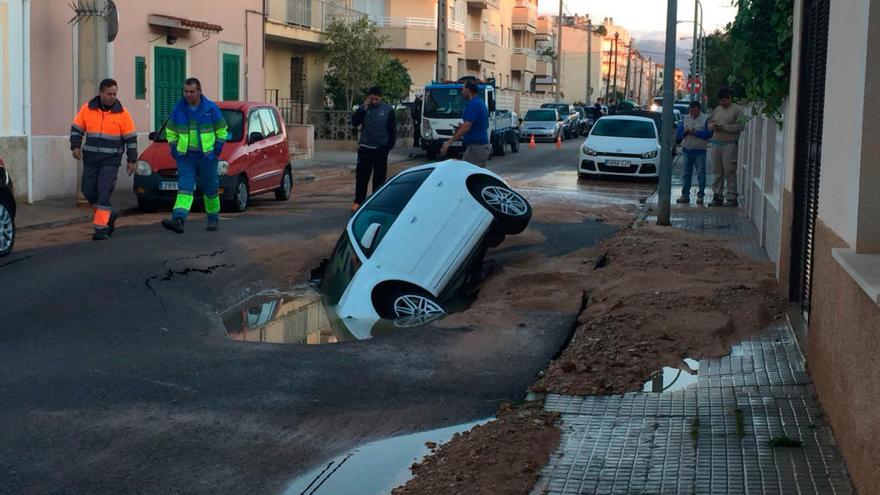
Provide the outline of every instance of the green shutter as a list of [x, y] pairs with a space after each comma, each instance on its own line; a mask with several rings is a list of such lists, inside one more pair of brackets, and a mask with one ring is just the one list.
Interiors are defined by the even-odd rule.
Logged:
[[145, 58], [141, 56], [135, 56], [135, 99], [142, 100], [146, 98], [146, 65]]
[[154, 122], [156, 131], [160, 128], [176, 103], [181, 98], [186, 74], [186, 51], [172, 48], [155, 47], [154, 86]]
[[223, 57], [222, 72], [223, 70], [223, 88], [222, 95], [224, 101], [236, 101], [240, 99], [239, 84], [239, 78], [240, 64], [238, 55], [225, 53]]

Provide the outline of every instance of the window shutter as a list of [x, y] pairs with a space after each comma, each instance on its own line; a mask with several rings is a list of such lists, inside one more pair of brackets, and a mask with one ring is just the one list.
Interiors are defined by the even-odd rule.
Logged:
[[146, 66], [145, 57], [139, 56], [135, 56], [135, 99], [142, 100], [146, 98]]
[[240, 67], [239, 56], [235, 54], [228, 54], [223, 54], [223, 100], [228, 101], [235, 101], [240, 99], [239, 94], [239, 71]]

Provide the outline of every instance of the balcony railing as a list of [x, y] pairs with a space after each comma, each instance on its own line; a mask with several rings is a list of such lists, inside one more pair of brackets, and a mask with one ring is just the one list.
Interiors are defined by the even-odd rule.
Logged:
[[517, 55], [526, 55], [534, 57], [537, 57], [537, 53], [534, 49], [524, 48], [513, 48], [512, 50], [512, 54]]
[[491, 43], [496, 45], [500, 45], [499, 39], [497, 36], [487, 33], [471, 33], [466, 40], [471, 41], [482, 41]]
[[268, 0], [267, 9], [267, 16], [268, 20], [280, 23], [297, 26], [317, 31], [322, 32], [336, 19], [354, 20], [367, 14], [337, 4], [321, 0]]
[[[433, 29], [437, 28], [437, 18], [409, 17], [383, 17], [371, 16], [371, 20], [380, 28], [406, 28]], [[448, 20], [448, 29], [452, 31], [464, 32], [464, 23]]]

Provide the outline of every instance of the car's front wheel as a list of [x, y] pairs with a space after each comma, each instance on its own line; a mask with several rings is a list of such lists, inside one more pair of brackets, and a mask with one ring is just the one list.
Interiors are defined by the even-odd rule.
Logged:
[[422, 325], [446, 315], [446, 311], [440, 303], [432, 296], [426, 292], [412, 288], [406, 288], [391, 292], [387, 298], [381, 316], [393, 320], [396, 326], [408, 327]]
[[486, 175], [474, 175], [468, 182], [469, 190], [476, 200], [486, 208], [494, 217], [501, 232], [506, 235], [513, 235], [521, 233], [527, 227], [532, 215], [532, 208], [526, 199], [508, 187], [501, 181]]
[[246, 211], [249, 201], [249, 194], [246, 177], [242, 176], [239, 176], [235, 186], [233, 199], [231, 201], [228, 206], [231, 211], [238, 212], [242, 212]]
[[0, 201], [0, 256], [5, 256], [12, 252], [15, 241], [15, 223], [10, 208], [2, 201]]

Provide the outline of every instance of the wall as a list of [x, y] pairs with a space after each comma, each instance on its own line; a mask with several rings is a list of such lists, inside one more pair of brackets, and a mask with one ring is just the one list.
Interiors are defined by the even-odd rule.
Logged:
[[[326, 65], [320, 57], [316, 48], [273, 41], [266, 41], [265, 89], [279, 89], [279, 98], [290, 98], [291, 74], [291, 58], [295, 56], [304, 58], [306, 77], [306, 101], [314, 108], [324, 108], [324, 76], [326, 72]], [[261, 95], [260, 100], [264, 99]]]
[[[218, 64], [222, 47], [239, 46], [242, 54], [240, 88], [242, 98], [261, 101], [263, 97], [262, 16], [258, 13], [246, 14], [245, 9], [261, 11], [261, 0], [247, 0], [222, 8], [206, 2], [195, 2], [181, 14], [179, 2], [170, 0], [154, 0], [150, 2], [120, 2], [120, 34], [109, 50], [109, 75], [119, 81], [119, 97], [131, 114], [143, 141], [146, 134], [153, 129], [153, 46], [168, 46], [165, 39], [166, 29], [151, 27], [147, 21], [149, 14], [181, 15], [190, 19], [221, 25], [224, 30], [205, 39], [200, 32], [174, 31], [178, 38], [173, 47], [187, 50], [187, 73], [201, 80], [205, 95], [212, 99], [220, 99], [220, 73]], [[74, 160], [70, 156], [67, 140], [70, 123], [79, 106], [95, 94], [74, 96], [75, 28], [67, 24], [72, 15], [67, 5], [56, 2], [42, 1], [32, 3], [31, 43], [32, 67], [34, 157], [34, 200], [75, 194], [77, 189]], [[134, 98], [134, 56], [144, 56], [147, 61], [147, 97], [143, 101]], [[122, 172], [118, 188], [127, 186], [128, 177]]]
[[24, 135], [24, 95], [23, 90], [24, 80], [22, 38], [22, 11], [21, 0], [0, 0], [0, 136], [9, 135]]
[[0, 136], [0, 156], [4, 161], [5, 167], [10, 173], [13, 179], [13, 184], [16, 200], [22, 202], [26, 200], [27, 196], [27, 141], [26, 137], [17, 136], [19, 137]]

